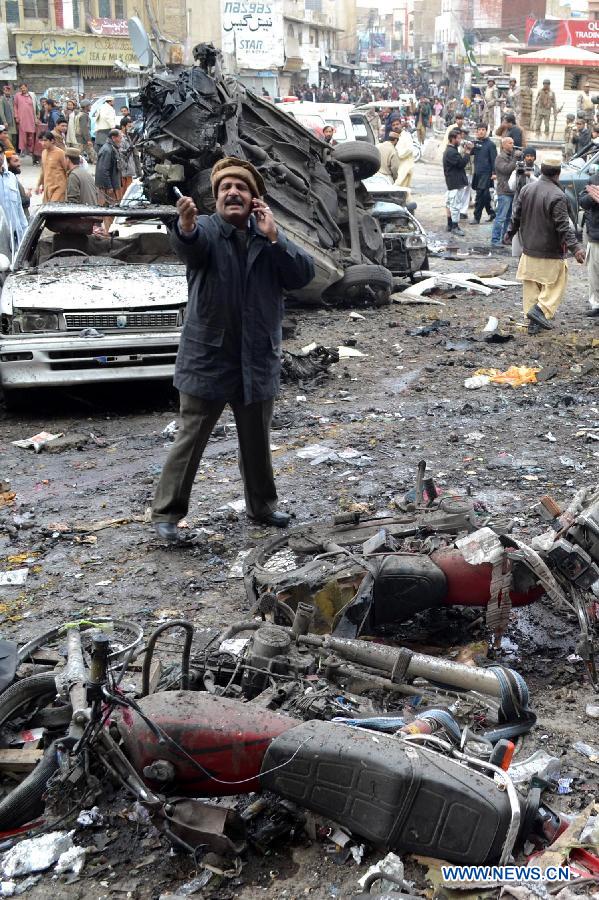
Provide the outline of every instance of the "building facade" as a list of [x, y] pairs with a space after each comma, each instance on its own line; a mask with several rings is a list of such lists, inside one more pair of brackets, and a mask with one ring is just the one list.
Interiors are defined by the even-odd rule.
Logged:
[[[137, 85], [137, 78], [129, 76], [125, 70], [128, 65], [137, 65], [138, 61], [129, 39], [127, 18], [141, 12], [134, 0], [0, 0], [0, 54], [3, 58], [0, 78], [6, 81], [25, 81], [33, 91], [60, 99], [86, 94], [90, 96], [122, 87]], [[168, 0], [154, 10], [151, 1], [145, 4], [141, 17], [149, 33], [161, 34], [175, 42], [159, 44], [166, 63], [181, 62], [186, 31], [186, 11], [183, 0]], [[1, 49], [3, 37], [6, 50]]]

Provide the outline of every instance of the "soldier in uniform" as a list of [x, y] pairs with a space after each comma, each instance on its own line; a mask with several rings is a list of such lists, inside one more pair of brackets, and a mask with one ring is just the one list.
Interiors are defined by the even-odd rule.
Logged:
[[549, 137], [550, 122], [552, 112], [557, 117], [557, 107], [555, 94], [551, 89], [551, 83], [549, 79], [544, 79], [542, 90], [538, 92], [535, 109], [535, 131], [537, 136], [540, 137], [542, 123], [544, 126], [545, 138]]
[[588, 81], [584, 85], [583, 91], [577, 96], [577, 116], [584, 119], [589, 129], [594, 120], [595, 116], [595, 107], [590, 95], [590, 85]]
[[520, 89], [515, 78], [511, 78], [509, 82], [509, 87], [507, 95], [507, 105], [513, 112], [517, 120], [520, 120], [521, 106], [521, 94]]

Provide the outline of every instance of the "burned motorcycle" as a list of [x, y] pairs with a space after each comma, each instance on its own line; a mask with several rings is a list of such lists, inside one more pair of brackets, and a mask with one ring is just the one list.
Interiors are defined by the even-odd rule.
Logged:
[[[15, 827], [43, 812], [65, 815], [100, 796], [106, 774], [144, 804], [171, 839], [191, 850], [206, 843], [224, 852], [240, 852], [244, 843], [233, 812], [193, 799], [268, 790], [281, 798], [336, 821], [372, 844], [459, 861], [507, 860], [517, 843], [554, 817], [539, 805], [538, 791], [525, 799], [516, 791], [504, 764], [502, 739], [532, 727], [526, 686], [517, 673], [499, 667], [481, 670], [395, 648], [309, 634], [310, 610], [300, 608], [290, 629], [254, 621], [231, 626], [226, 632], [194, 632], [189, 622], [168, 623], [155, 632], [144, 651], [141, 699], [119, 688], [128, 660], [111, 665], [108, 637], [92, 628], [87, 668], [78, 626], [67, 629], [68, 661], [55, 683], [59, 701], [38, 692], [38, 710], [19, 708], [20, 715], [45, 715], [47, 738], [42, 779], [35, 771], [0, 804], [0, 828]], [[166, 670], [156, 693], [149, 693], [154, 647], [166, 629], [184, 628], [185, 640], [180, 663]], [[463, 728], [462, 721], [478, 722], [475, 729]], [[62, 726], [50, 720], [57, 709]]]
[[254, 612], [284, 624], [290, 624], [298, 603], [309, 598], [316, 608], [315, 631], [330, 631], [338, 637], [397, 636], [403, 624], [420, 612], [457, 606], [486, 608], [486, 623], [498, 642], [510, 619], [512, 609], [546, 598], [563, 613], [575, 616], [580, 630], [578, 653], [584, 659], [592, 685], [599, 690], [596, 666], [598, 603], [590, 588], [599, 578], [599, 492], [588, 489], [579, 492], [563, 513], [548, 497], [540, 504], [551, 524], [548, 531], [528, 544], [499, 527], [489, 528], [490, 517], [481, 514], [470, 499], [453, 495], [438, 496], [433, 480], [429, 480], [427, 502], [423, 502], [423, 466], [412, 511], [389, 519], [361, 519], [327, 528], [319, 526], [288, 533], [256, 548], [244, 561], [245, 587]]

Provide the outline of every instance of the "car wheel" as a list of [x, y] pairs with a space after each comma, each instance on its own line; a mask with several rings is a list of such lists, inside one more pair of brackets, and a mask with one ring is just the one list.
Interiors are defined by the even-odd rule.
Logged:
[[344, 305], [350, 305], [366, 303], [379, 307], [389, 304], [391, 292], [393, 288], [393, 277], [390, 271], [383, 266], [362, 264], [352, 266], [345, 270], [343, 277], [328, 288], [322, 296], [327, 301]]
[[379, 171], [381, 164], [380, 153], [377, 147], [368, 143], [357, 141], [339, 144], [332, 149], [332, 158], [338, 162], [352, 165], [356, 177], [360, 180], [373, 176]]

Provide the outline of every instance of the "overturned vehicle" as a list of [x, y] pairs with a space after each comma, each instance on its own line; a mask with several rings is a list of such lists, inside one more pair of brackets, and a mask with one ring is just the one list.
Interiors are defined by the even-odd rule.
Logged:
[[[211, 168], [217, 160], [228, 155], [246, 159], [258, 168], [266, 186], [266, 197], [279, 226], [315, 259], [316, 278], [296, 295], [303, 302], [372, 303], [379, 306], [388, 302], [394, 277], [385, 264], [384, 223], [375, 213], [375, 201], [361, 181], [374, 175], [381, 166], [378, 148], [356, 140], [332, 148], [296, 121], [221, 72], [219, 54], [212, 46], [200, 44], [193, 50], [197, 64], [177, 75], [154, 75], [140, 94], [145, 119], [142, 157], [145, 196], [155, 203], [174, 202], [174, 187], [191, 196], [202, 214], [210, 214], [215, 210], [210, 181]], [[421, 235], [414, 267], [419, 268], [426, 251]]]

